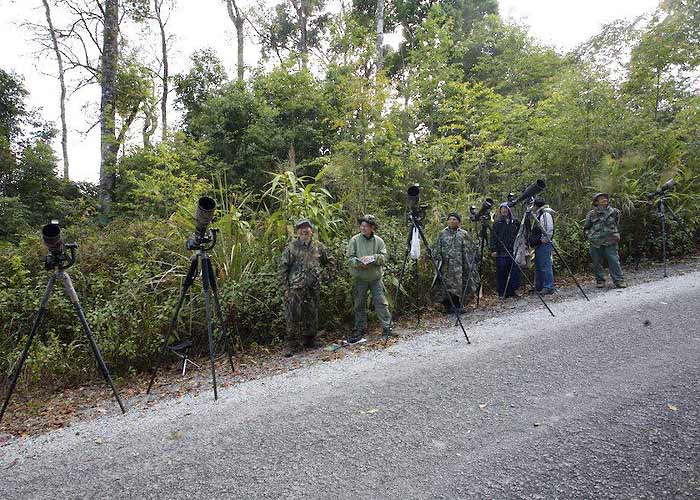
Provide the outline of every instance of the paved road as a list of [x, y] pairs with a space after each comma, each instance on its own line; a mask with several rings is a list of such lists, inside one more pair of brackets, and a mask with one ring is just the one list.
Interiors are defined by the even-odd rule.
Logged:
[[0, 498], [95, 498], [386, 499], [555, 498], [700, 498], [700, 272], [596, 296], [590, 304], [580, 300], [556, 304], [553, 320], [542, 309], [491, 319], [469, 329], [473, 344], [468, 346], [459, 332], [449, 327], [405, 341], [383, 351], [363, 354], [232, 387], [214, 404], [209, 393], [163, 404], [154, 409], [130, 411], [125, 417], [109, 416], [40, 438], [13, 442], [0, 449]]

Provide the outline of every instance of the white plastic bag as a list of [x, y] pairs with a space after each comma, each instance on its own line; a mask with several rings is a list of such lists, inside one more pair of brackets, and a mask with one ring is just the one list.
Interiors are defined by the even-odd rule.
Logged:
[[418, 230], [414, 227], [412, 231], [411, 246], [410, 251], [410, 255], [413, 260], [418, 260], [420, 256], [420, 236]]

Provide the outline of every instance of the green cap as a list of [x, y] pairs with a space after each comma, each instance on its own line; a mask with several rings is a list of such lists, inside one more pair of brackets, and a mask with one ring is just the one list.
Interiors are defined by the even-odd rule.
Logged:
[[297, 230], [302, 227], [306, 225], [313, 229], [313, 225], [311, 222], [308, 218], [303, 218], [298, 220], [295, 224], [295, 230]]
[[371, 214], [364, 214], [363, 216], [358, 219], [358, 224], [365, 222], [371, 225], [375, 228], [379, 227], [378, 226], [378, 223], [376, 217]]

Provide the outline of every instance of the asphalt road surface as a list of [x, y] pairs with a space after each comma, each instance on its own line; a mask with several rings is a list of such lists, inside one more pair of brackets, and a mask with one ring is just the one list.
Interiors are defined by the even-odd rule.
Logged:
[[133, 409], [125, 416], [107, 416], [41, 437], [14, 441], [0, 448], [0, 499], [58, 498], [249, 499], [335, 499], [596, 498], [700, 498], [700, 272], [593, 296], [592, 301], [572, 300], [554, 305], [555, 319], [541, 309], [504, 315], [470, 327], [471, 346], [451, 324], [380, 351], [359, 354], [222, 390], [216, 404], [209, 392], [139, 410]]

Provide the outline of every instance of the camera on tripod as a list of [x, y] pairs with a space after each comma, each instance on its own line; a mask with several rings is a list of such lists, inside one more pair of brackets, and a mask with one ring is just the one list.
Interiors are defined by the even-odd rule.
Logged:
[[415, 183], [408, 188], [406, 197], [408, 210], [409, 210], [409, 218], [411, 218], [417, 222], [420, 222], [424, 218], [429, 207], [427, 204], [420, 204], [420, 188], [418, 183]]
[[545, 189], [546, 185], [545, 180], [539, 179], [526, 188], [516, 199], [514, 196], [512, 200], [511, 197], [512, 193], [509, 193], [508, 200], [508, 206], [513, 207], [518, 204], [533, 197], [537, 194]]
[[[58, 220], [53, 220], [42, 227], [42, 239], [46, 247], [49, 252], [45, 259], [45, 268], [49, 270], [57, 268], [62, 269], [66, 269], [73, 265], [75, 261], [75, 250], [77, 247], [77, 243], [65, 244], [61, 236], [61, 229]], [[65, 252], [69, 249], [69, 255]]]
[[188, 241], [187, 239], [186, 246], [188, 250], [197, 250], [202, 246], [210, 243], [215, 240], [216, 229], [208, 229], [214, 217], [216, 206], [215, 200], [210, 197], [204, 196], [199, 198], [194, 218], [195, 222], [195, 231]]
[[482, 204], [478, 212], [474, 206], [470, 207], [470, 219], [475, 222], [488, 218], [490, 216], [490, 212], [494, 205], [494, 200], [487, 197]]
[[657, 191], [653, 192], [647, 194], [647, 197], [650, 201], [656, 197], [661, 197], [666, 196], [668, 191], [674, 189], [675, 185], [674, 179], [670, 179], [660, 187]]

